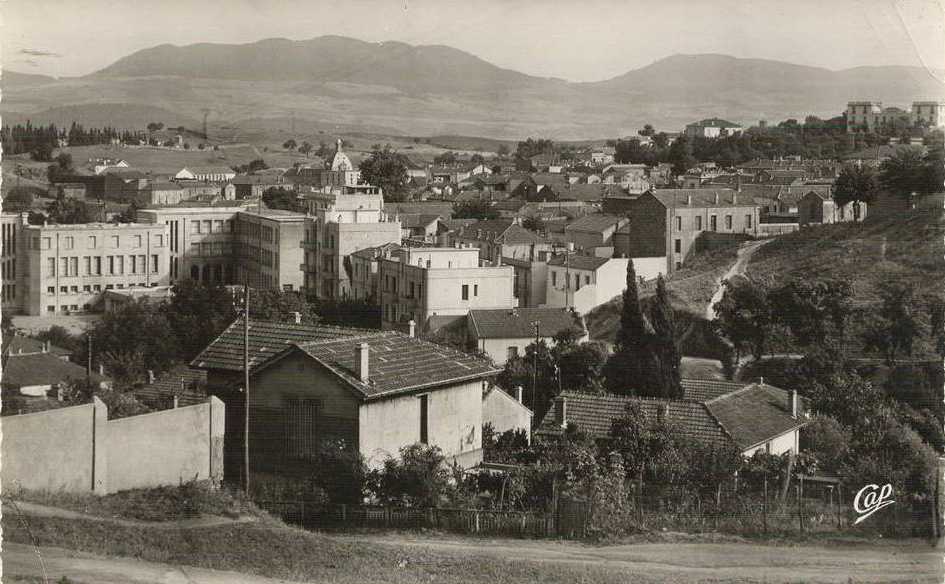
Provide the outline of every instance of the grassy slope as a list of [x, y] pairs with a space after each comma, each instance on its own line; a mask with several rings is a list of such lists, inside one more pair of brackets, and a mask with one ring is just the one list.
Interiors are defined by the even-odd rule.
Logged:
[[[811, 228], [777, 238], [753, 255], [748, 266], [748, 273], [768, 280], [776, 284], [795, 278], [809, 279], [813, 277], [835, 278], [853, 283], [857, 306], [867, 310], [878, 303], [877, 289], [881, 283], [892, 281], [915, 284], [918, 298], [931, 294], [941, 294], [945, 286], [945, 271], [943, 237], [945, 218], [941, 209], [918, 209], [904, 213], [869, 218], [862, 224], [839, 224]], [[923, 337], [917, 345], [917, 357], [932, 356], [931, 345]], [[928, 318], [924, 302], [915, 308], [924, 321]], [[861, 328], [854, 321], [850, 336], [857, 337]]]

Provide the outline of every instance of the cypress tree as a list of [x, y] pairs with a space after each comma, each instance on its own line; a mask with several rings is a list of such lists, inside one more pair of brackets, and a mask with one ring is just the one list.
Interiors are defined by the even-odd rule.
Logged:
[[680, 367], [681, 357], [675, 339], [675, 314], [669, 300], [663, 277], [659, 276], [657, 283], [657, 289], [655, 301], [651, 308], [650, 315], [654, 333], [651, 345], [655, 358], [656, 367], [654, 383], [652, 390], [656, 393], [655, 397], [682, 398], [683, 392], [681, 384]]
[[617, 333], [615, 343], [615, 351], [608, 361], [605, 369], [606, 385], [610, 392], [620, 394], [635, 394], [646, 388], [652, 382], [653, 357], [648, 348], [652, 341], [653, 330], [644, 313], [640, 304], [637, 281], [634, 265], [632, 259], [627, 264], [626, 287], [622, 298], [623, 302], [620, 327]]

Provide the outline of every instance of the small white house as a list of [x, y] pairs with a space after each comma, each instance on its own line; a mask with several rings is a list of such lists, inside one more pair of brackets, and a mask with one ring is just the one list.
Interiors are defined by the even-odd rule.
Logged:
[[496, 365], [504, 366], [508, 360], [525, 354], [525, 348], [537, 340], [542, 340], [549, 345], [553, 345], [555, 336], [565, 331], [573, 331], [579, 342], [585, 342], [588, 338], [588, 332], [581, 316], [574, 312], [563, 308], [513, 308], [492, 310], [470, 310], [467, 319], [467, 337], [469, 346], [489, 356]]

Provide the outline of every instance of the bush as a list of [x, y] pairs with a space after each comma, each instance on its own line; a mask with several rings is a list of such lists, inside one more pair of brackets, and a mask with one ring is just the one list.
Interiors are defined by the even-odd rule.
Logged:
[[448, 494], [450, 487], [450, 474], [445, 462], [445, 458], [439, 447], [417, 443], [400, 449], [399, 458], [390, 457], [385, 461], [382, 469], [372, 471], [369, 475], [369, 488], [376, 498], [385, 503], [399, 505], [419, 507], [434, 507], [439, 505]]
[[802, 452], [808, 452], [814, 456], [818, 462], [820, 468], [836, 473], [848, 459], [850, 452], [851, 434], [850, 430], [835, 419], [826, 415], [817, 415], [800, 431], [800, 444]]

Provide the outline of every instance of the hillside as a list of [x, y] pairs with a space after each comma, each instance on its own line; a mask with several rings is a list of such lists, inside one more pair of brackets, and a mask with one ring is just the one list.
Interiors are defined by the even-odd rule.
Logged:
[[321, 125], [335, 124], [410, 136], [480, 136], [510, 140], [539, 135], [561, 140], [583, 140], [633, 134], [646, 122], [662, 130], [678, 131], [689, 122], [714, 115], [747, 125], [762, 119], [773, 121], [810, 114], [827, 117], [839, 114], [849, 99], [875, 99], [906, 108], [912, 100], [944, 93], [941, 73], [906, 67], [863, 67], [838, 71], [756, 59], [742, 59], [720, 55], [675, 55], [603, 82], [579, 83], [540, 77], [497, 67], [471, 54], [447, 46], [415, 46], [399, 42], [371, 43], [335, 35], [305, 40], [270, 39], [244, 44], [162, 45], [133, 53], [89, 76], [57, 80], [7, 72], [3, 78], [3, 112], [43, 122], [64, 106], [120, 103], [159, 108], [200, 120], [203, 108], [211, 108], [210, 122], [230, 126], [242, 120], [304, 120]]
[[[930, 207], [878, 217], [869, 217], [861, 224], [847, 223], [810, 228], [780, 237], [763, 247], [752, 257], [748, 267], [749, 274], [766, 279], [776, 285], [794, 278], [810, 279], [816, 277], [840, 279], [851, 283], [855, 291], [855, 302], [860, 309], [868, 310], [879, 302], [877, 291], [880, 284], [888, 281], [914, 284], [918, 300], [933, 294], [941, 296], [945, 287], [945, 244], [945, 215], [940, 200], [936, 208]], [[932, 355], [931, 346], [924, 337], [917, 345], [917, 357]], [[922, 320], [927, 321], [928, 316], [924, 304], [914, 307]], [[850, 336], [856, 337], [862, 328], [855, 322]]]

